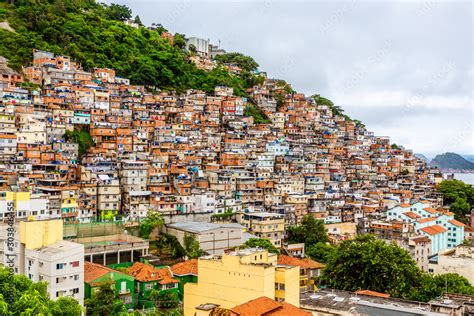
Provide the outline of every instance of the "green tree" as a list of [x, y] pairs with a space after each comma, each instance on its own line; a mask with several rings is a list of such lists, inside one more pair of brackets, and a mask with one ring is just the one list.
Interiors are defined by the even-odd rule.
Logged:
[[149, 210], [145, 219], [144, 219], [140, 222], [139, 231], [140, 237], [147, 239], [150, 238], [150, 234], [156, 229], [160, 231], [164, 224], [164, 220], [162, 214], [157, 211], [153, 210]]
[[265, 238], [250, 238], [239, 248], [253, 248], [257, 247], [262, 248], [268, 250], [268, 252], [272, 253], [279, 254], [279, 250], [271, 243], [271, 241]]
[[338, 247], [334, 255], [330, 256], [326, 266], [323, 272], [322, 280], [329, 287], [343, 290], [354, 291], [361, 289], [366, 289], [384, 293], [388, 293], [395, 297], [405, 298], [409, 298], [413, 287], [419, 287], [422, 273], [417, 267], [415, 262], [409, 256], [408, 252], [394, 244], [388, 244], [370, 235], [362, 235], [353, 240], [347, 240], [342, 242]]
[[186, 233], [183, 239], [183, 244], [186, 254], [186, 256], [190, 259], [198, 258], [204, 254], [204, 252], [200, 247], [199, 242], [195, 239], [193, 235], [189, 234]]
[[84, 128], [85, 129], [76, 129], [72, 131], [67, 130], [63, 137], [66, 141], [68, 141], [73, 142], [78, 144], [78, 150], [79, 156], [81, 156], [85, 154], [89, 148], [93, 147], [95, 145], [91, 136], [88, 130]]
[[215, 55], [215, 59], [218, 63], [225, 64], [235, 64], [242, 69], [247, 71], [248, 72], [252, 72], [257, 70], [259, 66], [257, 62], [251, 57], [240, 53], [235, 52], [231, 52], [231, 53], [220, 54], [216, 56]]
[[244, 115], [247, 116], [252, 116], [254, 119], [254, 123], [257, 124], [267, 124], [271, 123], [270, 119], [267, 116], [260, 108], [253, 104], [250, 104], [245, 107]]
[[153, 289], [150, 294], [149, 299], [150, 300], [154, 302], [156, 306], [160, 308], [171, 309], [178, 307], [180, 302], [177, 293], [173, 292], [165, 291], [160, 291]]
[[308, 247], [312, 245], [315, 245], [319, 242], [325, 242], [329, 241], [326, 228], [324, 226], [324, 222], [316, 219], [310, 214], [304, 216], [300, 224], [295, 226], [288, 227], [287, 233], [288, 237], [287, 238], [290, 243], [305, 243], [305, 246]]
[[466, 215], [470, 213], [471, 210], [474, 206], [474, 188], [470, 185], [466, 184], [459, 180], [454, 179], [450, 180], [445, 180], [441, 182], [438, 186], [438, 192], [443, 193], [444, 203], [445, 205], [449, 205], [452, 212], [455, 213], [455, 217], [459, 220], [466, 221]]
[[[0, 315], [4, 316], [23, 315], [66, 315], [57, 313], [59, 305], [62, 310], [68, 311], [68, 316], [81, 315], [81, 307], [77, 301], [72, 298], [59, 299], [55, 302], [50, 299], [47, 290], [47, 284], [44, 282], [35, 283], [23, 275], [11, 275], [8, 269], [0, 267]], [[9, 305], [10, 294], [12, 299], [13, 304]]]
[[108, 19], [120, 21], [124, 21], [128, 19], [131, 19], [132, 15], [132, 11], [126, 6], [112, 3], [110, 6], [106, 7], [106, 16]]
[[458, 218], [463, 219], [465, 215], [470, 213], [471, 209], [471, 205], [465, 199], [458, 197], [450, 206], [450, 211], [454, 213]]
[[126, 309], [123, 302], [116, 293], [112, 282], [105, 282], [100, 284], [96, 292], [95, 291], [90, 299], [86, 299], [85, 303], [87, 315], [96, 316], [100, 316], [119, 315], [122, 313], [126, 313]]
[[312, 259], [322, 263], [327, 263], [330, 259], [330, 258], [336, 254], [337, 249], [336, 247], [326, 243], [322, 242], [319, 242], [313, 245], [310, 245], [307, 247], [305, 252], [307, 256], [308, 256]]
[[82, 308], [73, 297], [61, 297], [51, 304], [50, 308], [50, 312], [51, 312], [53, 316], [62, 316], [69, 315], [73, 316], [75, 315], [79, 316], [82, 315]]

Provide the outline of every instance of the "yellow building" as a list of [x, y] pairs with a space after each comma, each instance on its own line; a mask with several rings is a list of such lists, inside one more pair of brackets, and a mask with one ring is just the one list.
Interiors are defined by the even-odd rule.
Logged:
[[186, 283], [184, 289], [184, 316], [201, 315], [203, 311], [200, 307], [210, 304], [214, 304], [220, 307], [229, 309], [254, 299], [265, 296], [280, 302], [286, 302], [299, 307], [299, 267], [277, 264], [277, 255], [269, 253], [265, 250], [257, 248], [248, 248], [217, 256], [211, 256], [203, 257], [198, 260], [198, 283]]
[[37, 249], [48, 246], [57, 242], [63, 240], [63, 224], [62, 220], [58, 219], [57, 220], [39, 221], [20, 221], [20, 242], [25, 245], [25, 249]]

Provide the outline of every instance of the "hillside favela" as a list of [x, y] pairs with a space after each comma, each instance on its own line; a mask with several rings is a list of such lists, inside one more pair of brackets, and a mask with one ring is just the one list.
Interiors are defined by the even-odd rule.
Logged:
[[[277, 78], [258, 64], [266, 62], [238, 52], [234, 43], [231, 51], [204, 33], [197, 37], [168, 30], [165, 24], [147, 22], [125, 5], [83, 0], [21, 0], [0, 2], [0, 315], [167, 315], [171, 316], [330, 315], [474, 315], [474, 187], [455, 178], [456, 166], [451, 163], [447, 172], [401, 143], [371, 131], [368, 123], [353, 117], [314, 84], [314, 94], [301, 93], [286, 77]], [[467, 173], [473, 164], [459, 156]], [[266, 31], [254, 32], [256, 44]], [[273, 43], [278, 50], [284, 43]]]

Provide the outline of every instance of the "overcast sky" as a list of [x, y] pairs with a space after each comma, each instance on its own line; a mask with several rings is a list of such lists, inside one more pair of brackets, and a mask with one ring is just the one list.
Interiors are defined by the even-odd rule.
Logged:
[[143, 24], [159, 23], [172, 32], [209, 39], [228, 51], [236, 51], [252, 56], [271, 77], [284, 79], [293, 85], [294, 89], [309, 95], [318, 93], [329, 98], [344, 108], [347, 114], [364, 122], [368, 129], [379, 135], [390, 136], [392, 141], [429, 156], [448, 151], [464, 154], [474, 154], [473, 41], [473, 2], [467, 1], [350, 1], [211, 1], [207, 2], [183, 0], [169, 1], [147, 0], [116, 0], [112, 2], [125, 4], [141, 17]]

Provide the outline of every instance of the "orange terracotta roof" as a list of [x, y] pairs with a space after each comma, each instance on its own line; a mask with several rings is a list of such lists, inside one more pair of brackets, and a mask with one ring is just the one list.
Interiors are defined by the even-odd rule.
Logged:
[[283, 302], [283, 303], [276, 302], [276, 301], [267, 297], [262, 297], [258, 298], [237, 306], [231, 309], [232, 313], [241, 316], [261, 316], [265, 315], [280, 316], [286, 315], [299, 316], [308, 316], [312, 314], [302, 310], [288, 303]]
[[117, 271], [102, 265], [85, 261], [84, 264], [84, 282], [86, 283], [90, 283], [98, 278], [99, 278], [105, 275], [110, 272], [117, 272]]
[[450, 220], [449, 222], [454, 225], [460, 227], [462, 227], [466, 225], [464, 224], [463, 223], [453, 219], [454, 220]]
[[427, 218], [423, 218], [417, 221], [419, 223], [424, 223], [432, 221], [438, 219], [435, 217], [431, 217]]
[[455, 214], [451, 212], [448, 211], [448, 212], [443, 213], [448, 216], [454, 216]]
[[404, 212], [403, 214], [410, 218], [414, 219], [419, 218], [420, 218], [422, 217], [417, 214], [413, 212], [409, 211], [408, 212]]
[[427, 227], [421, 228], [422, 231], [430, 235], [436, 235], [440, 233], [448, 231], [446, 229], [438, 225], [432, 225]]
[[308, 258], [302, 259], [297, 258], [295, 257], [284, 255], [280, 255], [278, 258], [278, 264], [283, 265], [297, 266], [303, 269], [319, 269], [324, 268], [325, 265], [323, 264]]
[[198, 275], [198, 260], [196, 259], [193, 259], [182, 262], [176, 264], [171, 267], [171, 270], [174, 275]]
[[401, 204], [400, 206], [403, 208], [407, 208], [411, 206], [410, 204]]
[[432, 214], [434, 214], [438, 213], [438, 211], [432, 208], [429, 207], [425, 208], [422, 209]]
[[390, 294], [382, 293], [374, 291], [368, 290], [359, 290], [354, 293], [358, 294], [371, 296], [387, 298], [390, 297]]
[[[132, 266], [127, 269], [127, 273], [134, 277], [137, 281], [141, 282], [162, 281], [166, 279], [173, 279], [171, 272], [169, 268], [165, 268], [157, 269], [150, 265], [139, 262], [135, 262]], [[171, 283], [169, 280], [165, 282]]]

